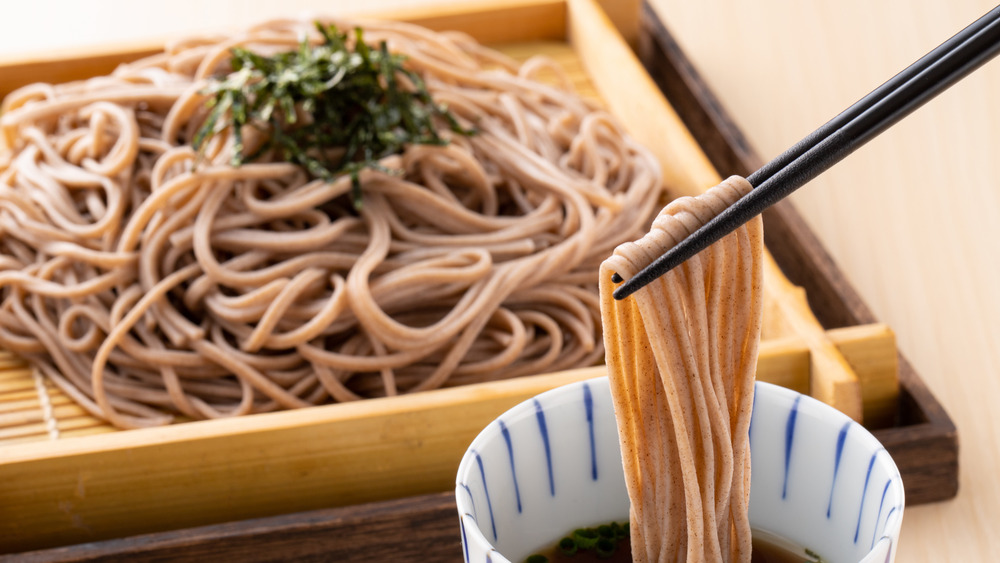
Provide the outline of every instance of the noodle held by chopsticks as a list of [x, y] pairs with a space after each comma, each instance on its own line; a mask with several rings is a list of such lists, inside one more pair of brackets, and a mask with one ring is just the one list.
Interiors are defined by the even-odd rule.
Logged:
[[[400, 393], [593, 364], [602, 358], [596, 268], [618, 243], [639, 237], [654, 212], [662, 183], [655, 159], [623, 133], [609, 116], [562, 88], [534, 79], [554, 66], [541, 59], [519, 66], [461, 34], [443, 34], [400, 23], [364, 22], [365, 39], [408, 57], [406, 66], [421, 76], [433, 98], [477, 134], [462, 137], [441, 126], [447, 146], [414, 145], [379, 162], [382, 169], [361, 172], [363, 206], [352, 207], [350, 177], [328, 182], [311, 178], [301, 167], [274, 158], [230, 166], [235, 141], [231, 130], [220, 131], [197, 152], [191, 142], [208, 114], [204, 89], [210, 77], [227, 71], [233, 46], [269, 53], [298, 48], [302, 36], [320, 41], [309, 22], [278, 20], [230, 37], [178, 41], [163, 53], [120, 67], [112, 75], [63, 85], [31, 84], [3, 100], [0, 134], [0, 345], [21, 355], [90, 412], [124, 428], [165, 424], [175, 415], [210, 418]], [[267, 134], [246, 129], [248, 145]]]
[[614, 300], [612, 276], [615, 272], [628, 279], [752, 188], [745, 179], [734, 176], [696, 198], [675, 199], [658, 216], [648, 234], [635, 242], [621, 245], [601, 266], [601, 302], [609, 372], [630, 501], [632, 553], [635, 561], [676, 562], [750, 561], [751, 543], [748, 509], [750, 478], [749, 428], [762, 312], [762, 224], [759, 216], [625, 300]]

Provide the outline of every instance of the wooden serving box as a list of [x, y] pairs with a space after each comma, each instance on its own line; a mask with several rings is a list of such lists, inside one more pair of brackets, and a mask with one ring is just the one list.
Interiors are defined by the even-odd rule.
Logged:
[[[117, 432], [81, 412], [49, 386], [50, 417], [61, 427], [60, 439], [49, 440], [50, 421], [39, 418], [39, 385], [16, 357], [0, 356], [0, 551], [28, 561], [79, 561], [109, 558], [243, 560], [308, 559], [370, 562], [415, 556], [424, 561], [458, 561], [462, 556], [453, 495], [455, 470], [467, 444], [487, 423], [511, 406], [551, 387], [603, 374], [602, 366], [403, 396], [225, 420], [183, 423], [163, 428]], [[718, 182], [721, 174], [747, 174], [761, 163], [700, 79], [651, 8], [633, 0], [522, 0], [507, 2], [468, 2], [389, 15], [437, 30], [459, 29], [518, 58], [545, 53], [564, 65], [580, 94], [599, 100], [660, 159], [672, 195], [694, 195]], [[766, 324], [758, 377], [811, 394], [862, 420], [884, 444], [902, 470], [909, 505], [951, 498], [957, 491], [957, 437], [953, 423], [896, 348], [891, 330], [875, 320], [796, 212], [784, 202], [765, 213], [765, 237], [771, 258], [766, 273]], [[156, 52], [159, 42], [0, 63], [0, 96], [31, 81], [58, 82], [107, 73], [117, 64]]]

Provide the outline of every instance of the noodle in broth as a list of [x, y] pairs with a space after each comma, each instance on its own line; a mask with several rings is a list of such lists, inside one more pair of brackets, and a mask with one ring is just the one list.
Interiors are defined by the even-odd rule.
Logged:
[[751, 561], [751, 533], [748, 515], [750, 476], [749, 428], [762, 312], [762, 224], [759, 216], [626, 299], [614, 300], [613, 272], [628, 279], [750, 190], [747, 180], [734, 176], [696, 198], [679, 198], [668, 205], [654, 221], [651, 231], [639, 240], [619, 246], [601, 266], [601, 303], [609, 374], [630, 502], [630, 527], [634, 561], [674, 562]]

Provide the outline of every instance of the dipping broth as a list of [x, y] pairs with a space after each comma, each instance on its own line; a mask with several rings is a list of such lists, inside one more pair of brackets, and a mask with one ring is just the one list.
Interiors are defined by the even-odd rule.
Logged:
[[751, 563], [824, 563], [824, 560], [808, 548], [804, 548], [780, 536], [762, 530], [752, 529], [752, 548]]
[[[529, 557], [524, 563], [630, 563], [632, 559], [627, 525], [615, 523], [610, 525], [576, 530], [549, 548]], [[764, 531], [754, 529], [753, 533], [751, 563], [823, 563], [823, 559], [809, 549], [800, 547], [777, 535]], [[586, 545], [580, 546], [581, 538]], [[596, 542], [603, 542], [600, 547]]]

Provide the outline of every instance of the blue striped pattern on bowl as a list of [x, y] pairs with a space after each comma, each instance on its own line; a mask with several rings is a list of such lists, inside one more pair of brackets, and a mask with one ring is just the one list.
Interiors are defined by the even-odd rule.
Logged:
[[[617, 431], [607, 378], [599, 378], [551, 390], [512, 408], [486, 427], [470, 446], [458, 469], [456, 494], [466, 562], [518, 562], [578, 527], [628, 520], [628, 501], [623, 477]], [[903, 512], [904, 494], [899, 474], [890, 457], [870, 433], [838, 411], [808, 397], [765, 383], [757, 383], [750, 434], [752, 455], [751, 525], [775, 533], [821, 554], [830, 563], [882, 562], [893, 560]]]

